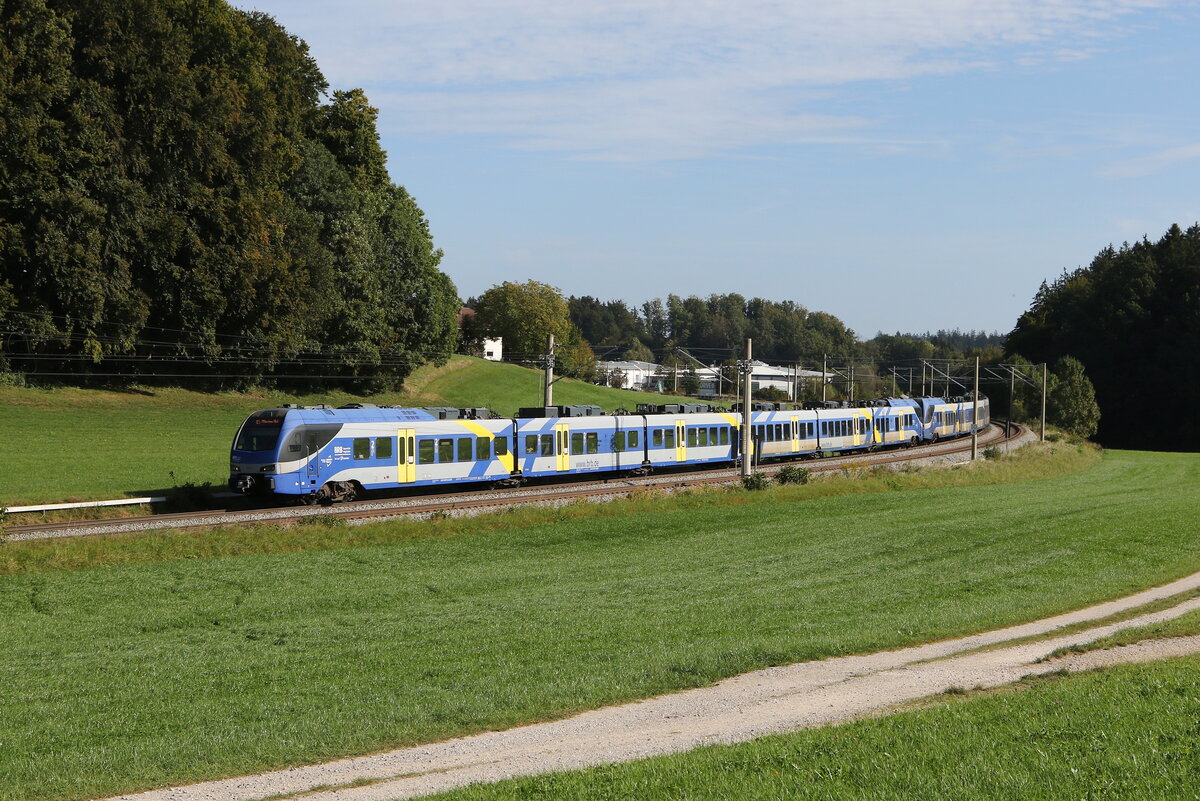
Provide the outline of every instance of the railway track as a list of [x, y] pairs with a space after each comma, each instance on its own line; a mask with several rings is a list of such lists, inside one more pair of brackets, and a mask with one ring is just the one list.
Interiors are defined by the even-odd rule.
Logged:
[[[386, 497], [326, 507], [297, 507], [239, 510], [212, 510], [99, 520], [88, 520], [8, 526], [3, 535], [9, 542], [166, 529], [193, 530], [232, 525], [276, 524], [290, 525], [312, 516], [334, 516], [351, 521], [365, 521], [398, 517], [429, 517], [437, 515], [463, 515], [517, 505], [540, 505], [564, 503], [585, 498], [604, 499], [625, 496], [639, 489], [674, 490], [690, 487], [738, 483], [741, 479], [736, 469], [724, 468], [663, 473], [637, 478], [588, 479], [571, 484], [537, 485], [510, 490], [482, 490], [431, 495]], [[969, 437], [916, 447], [770, 464], [759, 467], [758, 471], [771, 476], [787, 464], [802, 465], [816, 473], [836, 471], [852, 467], [869, 467], [957, 456], [972, 449]], [[994, 423], [979, 434], [979, 448], [1006, 441], [1004, 427]], [[1007, 440], [1017, 439], [1023, 429], [1016, 425]]]

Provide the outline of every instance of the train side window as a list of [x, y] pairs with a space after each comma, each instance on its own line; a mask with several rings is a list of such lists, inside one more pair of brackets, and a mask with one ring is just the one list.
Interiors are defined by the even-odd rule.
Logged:
[[528, 455], [533, 455], [538, 453], [538, 435], [534, 434], [526, 435], [525, 442], [525, 453]]
[[709, 428], [709, 442], [711, 445], [715, 445], [719, 444], [719, 428], [715, 426]]
[[364, 460], [369, 459], [371, 454], [370, 438], [355, 438], [353, 441], [353, 458], [356, 460]]
[[635, 431], [629, 431], [628, 434], [628, 444], [629, 448], [633, 449], [638, 447], [639, 441], [639, 432]]
[[664, 431], [664, 446], [669, 449], [672, 449], [676, 447], [675, 442], [675, 430], [672, 428]]
[[498, 436], [494, 441], [494, 452], [497, 457], [508, 455], [507, 440]]
[[457, 440], [457, 461], [472, 461], [472, 438], [464, 437]]
[[687, 427], [687, 447], [696, 447], [698, 444], [697, 428], [693, 427]]
[[432, 439], [422, 439], [418, 441], [419, 448], [418, 457], [418, 463], [423, 464], [430, 464], [435, 462], [435, 441]]
[[653, 430], [652, 443], [655, 448], [663, 447], [664, 439], [664, 431], [660, 429]]
[[575, 433], [571, 434], [570, 451], [571, 455], [579, 455], [584, 453], [584, 437], [583, 433]]
[[588, 432], [585, 437], [586, 451], [589, 454], [595, 454], [599, 452], [598, 433], [596, 432]]
[[709, 440], [708, 430], [705, 426], [698, 429], [698, 445], [702, 447], [708, 446]]
[[540, 456], [555, 456], [555, 436], [550, 434], [543, 434], [541, 437], [541, 445]]
[[288, 444], [288, 453], [298, 454], [300, 453], [303, 440], [303, 431], [297, 430], [290, 438]]
[[626, 433], [623, 431], [618, 431], [614, 433], [613, 448], [614, 452], [623, 452], [625, 449]]
[[376, 439], [376, 458], [382, 459], [391, 458], [393, 450], [392, 445], [392, 438], [388, 437], [381, 437]]
[[790, 439], [785, 430], [785, 424], [778, 424], [776, 427], [776, 439], [781, 441], [786, 439]]
[[454, 440], [450, 438], [438, 439], [438, 463], [450, 463], [454, 461]]
[[491, 455], [490, 438], [482, 437], [478, 437], [475, 444], [476, 448], [475, 459], [478, 461], [485, 461], [490, 459]]
[[720, 437], [720, 445], [729, 445], [729, 427], [722, 427], [719, 429]]

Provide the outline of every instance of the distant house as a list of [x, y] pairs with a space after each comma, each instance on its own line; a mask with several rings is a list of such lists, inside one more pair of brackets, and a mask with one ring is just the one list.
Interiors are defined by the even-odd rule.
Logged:
[[[796, 400], [796, 391], [814, 383], [819, 387], [822, 377], [827, 381], [833, 379], [833, 374], [785, 366], [770, 365], [764, 362], [755, 360], [752, 364], [751, 385], [752, 392], [757, 390], [771, 388], [784, 392], [789, 400]], [[698, 368], [696, 372], [700, 378], [699, 396], [735, 395], [738, 377], [734, 368], [726, 367], [720, 376], [717, 368]]]
[[[480, 356], [485, 359], [498, 362], [503, 360], [503, 337], [492, 338], [484, 337], [477, 342], [464, 342], [464, 353], [469, 351], [468, 355]], [[469, 326], [470, 322], [475, 316], [475, 311], [467, 307], [461, 307], [458, 313], [457, 322], [460, 333], [460, 341], [462, 337], [462, 331], [465, 325]]]
[[603, 361], [597, 362], [597, 373], [600, 382], [607, 385], [615, 372], [620, 371], [625, 377], [624, 388], [629, 389], [647, 391], [659, 391], [663, 389], [659, 365], [642, 361], [630, 360], [632, 361]]

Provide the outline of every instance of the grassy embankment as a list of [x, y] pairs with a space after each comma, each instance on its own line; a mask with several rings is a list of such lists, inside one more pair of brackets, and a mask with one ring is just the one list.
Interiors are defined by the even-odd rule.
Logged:
[[0, 673], [0, 800], [76, 798], [265, 769], [570, 714], [574, 711], [697, 685], [762, 666], [891, 647], [972, 632], [1077, 608], [1200, 570], [1200, 544], [1194, 537], [1200, 506], [1200, 456], [1176, 454], [1095, 453], [1062, 446], [1050, 457], [1030, 453], [961, 471], [886, 475], [754, 493], [720, 491], [553, 510], [523, 510], [477, 519], [274, 531], [236, 532], [0, 546], [0, 639], [6, 650]]
[[529, 799], [534, 798], [648, 801], [685, 798], [697, 801], [737, 798], [746, 801], [793, 799], [972, 801], [1051, 801], [1106, 798], [1172, 801], [1200, 798], [1200, 774], [1196, 757], [1197, 723], [1200, 713], [1200, 658], [1191, 657], [1149, 665], [1126, 666], [1074, 676], [1033, 680], [1014, 687], [959, 700], [947, 695], [938, 706], [827, 728], [771, 737], [733, 746], [718, 746], [632, 763], [482, 785], [435, 797], [441, 801]]
[[[229, 446], [240, 423], [252, 411], [285, 403], [340, 405], [352, 401], [394, 405], [487, 407], [500, 414], [514, 414], [519, 407], [537, 405], [541, 400], [541, 372], [521, 367], [456, 356], [445, 367], [422, 366], [408, 379], [406, 392], [367, 397], [336, 393], [316, 395], [201, 393], [177, 389], [141, 388], [124, 392], [77, 389], [0, 388], [0, 442], [4, 443], [5, 463], [0, 471], [0, 507], [136, 496], [187, 483], [222, 485], [227, 478]], [[664, 400], [664, 396], [602, 387], [565, 379], [555, 385], [555, 401], [563, 404], [596, 404], [608, 409]]]

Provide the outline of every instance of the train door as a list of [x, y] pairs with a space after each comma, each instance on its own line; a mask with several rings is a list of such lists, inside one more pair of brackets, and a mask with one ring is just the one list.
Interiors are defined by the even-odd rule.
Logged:
[[676, 462], [682, 462], [686, 461], [686, 421], [682, 420], [675, 420], [676, 436]]
[[415, 481], [415, 430], [398, 430], [397, 445], [397, 482], [401, 484], [411, 483]]
[[799, 428], [800, 425], [798, 416], [791, 416], [791, 451], [796, 452], [800, 451]]
[[556, 440], [557, 466], [558, 472], [568, 472], [570, 469], [570, 455], [569, 444], [570, 436], [568, 424], [555, 424]]

